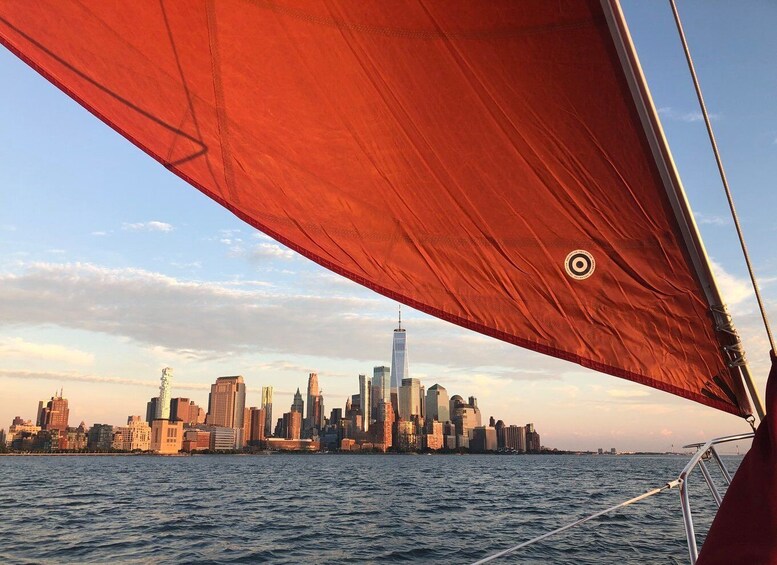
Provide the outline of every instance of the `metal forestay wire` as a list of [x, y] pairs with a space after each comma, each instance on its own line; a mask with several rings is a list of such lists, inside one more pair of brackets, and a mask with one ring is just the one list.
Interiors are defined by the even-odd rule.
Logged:
[[704, 120], [724, 189], [745, 260], [769, 341], [771, 349], [775, 351], [775, 345], [764, 304], [751, 262], [742, 231], [727, 178], [720, 155], [700, 86], [677, 8], [674, 0], [668, 0], [673, 12], [674, 18], [685, 54], [687, 62]]
[[546, 533], [475, 562], [471, 565], [480, 565], [489, 562], [546, 539], [608, 513], [640, 501], [669, 489], [678, 487], [681, 483], [679, 478], [660, 487], [653, 489], [635, 497], [608, 508]]

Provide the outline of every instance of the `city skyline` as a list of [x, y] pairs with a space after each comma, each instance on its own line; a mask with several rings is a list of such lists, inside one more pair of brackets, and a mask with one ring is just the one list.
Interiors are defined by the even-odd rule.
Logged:
[[[176, 368], [176, 395], [195, 397], [201, 407], [212, 376], [240, 372], [274, 389], [274, 404], [285, 407], [291, 400], [299, 375], [314, 372], [327, 381], [326, 398], [340, 399], [351, 393], [351, 378], [391, 359], [383, 332], [396, 323], [396, 303], [328, 273], [243, 224], [150, 161], [4, 50], [0, 62], [8, 86], [0, 95], [0, 117], [6, 126], [0, 134], [0, 166], [8, 173], [0, 190], [5, 205], [0, 213], [0, 303], [3, 313], [0, 335], [0, 374], [5, 393], [0, 400], [0, 422], [10, 422], [17, 406], [34, 405], [57, 387], [72, 391], [71, 417], [121, 423], [126, 416], [111, 407], [145, 402], [159, 386], [158, 372], [168, 364]], [[403, 325], [413, 323], [413, 375], [430, 384], [436, 379], [477, 394], [480, 402], [511, 418], [534, 410], [548, 415], [542, 433], [553, 446], [570, 449], [615, 444], [650, 451], [750, 429], [741, 420], [657, 391], [521, 350], [408, 309], [403, 309]], [[740, 209], [769, 308], [775, 308], [777, 267], [772, 248], [774, 229], [770, 214], [776, 194], [768, 188], [777, 171], [777, 114], [768, 95], [775, 91], [775, 77], [751, 61], [770, 61], [776, 42], [763, 17], [747, 23], [744, 9], [712, 11], [691, 3], [683, 7], [694, 52], [713, 53], [723, 28], [739, 50], [718, 61], [699, 57], [699, 70]], [[767, 349], [710, 159], [690, 86], [678, 85], [677, 77], [686, 76], [670, 16], [631, 1], [624, 5], [651, 89], [725, 296], [744, 340], [758, 385], [762, 391], [768, 365]], [[247, 389], [248, 405], [259, 406], [261, 390]]]

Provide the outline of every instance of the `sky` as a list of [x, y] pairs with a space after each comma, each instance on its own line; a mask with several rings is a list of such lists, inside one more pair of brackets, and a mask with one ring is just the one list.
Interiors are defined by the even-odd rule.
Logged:
[[[174, 368], [173, 396], [188, 397], [206, 408], [209, 386], [218, 376], [243, 374], [248, 388], [247, 405], [259, 405], [261, 386], [274, 386], [275, 418], [288, 409], [297, 386], [304, 391], [309, 371], [318, 372], [327, 413], [358, 391], [358, 375], [390, 363], [392, 331], [396, 326], [397, 303], [330, 273], [251, 228], [150, 159], [0, 47], [0, 428], [7, 428], [13, 417], [34, 418], [38, 401], [63, 388], [70, 405], [70, 422], [123, 424], [129, 414], [145, 414], [146, 401], [157, 394], [162, 367]], [[483, 414], [514, 424], [535, 423], [545, 446], [569, 449], [669, 450], [698, 440], [750, 430], [743, 420], [673, 396], [485, 337], [403, 306], [403, 326], [407, 329], [410, 373], [428, 387], [440, 382], [451, 395], [476, 396]], [[777, 225], [772, 218], [777, 205], [777, 75], [774, 70], [776, 4], [766, 3], [680, 2], [679, 6], [754, 263], [771, 316], [777, 320]], [[669, 8], [664, 2], [624, 2], [626, 16], [654, 99], [720, 285], [744, 342], [761, 392], [769, 366], [767, 344]]]

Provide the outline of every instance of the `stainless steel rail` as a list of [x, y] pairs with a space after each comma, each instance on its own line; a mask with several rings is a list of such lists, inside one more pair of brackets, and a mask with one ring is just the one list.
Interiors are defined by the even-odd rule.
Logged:
[[679, 475], [681, 504], [691, 565], [695, 564], [698, 557], [698, 550], [690, 503], [690, 498], [688, 490], [688, 478], [693, 470], [698, 466], [709, 489], [718, 506], [722, 503], [722, 497], [715, 485], [705, 462], [711, 459], [716, 462], [727, 485], [731, 485], [731, 476], [724, 464], [715, 446], [725, 443], [753, 438], [754, 432], [747, 433], [711, 439], [705, 443], [688, 444], [683, 448], [697, 448], [696, 452]]

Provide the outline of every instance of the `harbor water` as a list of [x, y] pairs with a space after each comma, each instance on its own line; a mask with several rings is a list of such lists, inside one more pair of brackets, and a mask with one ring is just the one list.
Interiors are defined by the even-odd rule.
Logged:
[[[273, 454], [248, 456], [52, 456], [0, 457], [0, 563], [435, 563], [446, 564], [469, 563], [654, 488], [676, 477], [689, 458], [680, 456], [504, 455], [409, 455]], [[494, 563], [580, 564], [627, 563], [688, 563], [678, 491], [672, 489], [499, 560]], [[701, 544], [714, 512], [714, 504], [697, 470], [690, 481], [695, 520]], [[733, 472], [741, 458], [727, 456], [726, 463]]]

